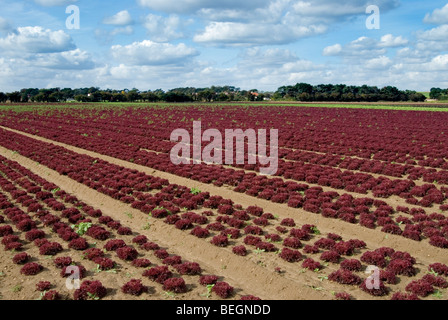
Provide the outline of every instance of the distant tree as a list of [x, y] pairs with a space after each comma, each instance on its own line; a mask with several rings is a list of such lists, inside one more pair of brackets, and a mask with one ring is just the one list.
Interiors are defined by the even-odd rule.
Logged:
[[79, 94], [74, 97], [74, 99], [78, 102], [91, 102], [91, 98], [86, 94]]
[[27, 102], [31, 100], [32, 100], [33, 97], [39, 93], [39, 89], [35, 88], [30, 88], [26, 89], [23, 89], [20, 91], [21, 99], [22, 102]]
[[160, 96], [159, 96], [153, 92], [149, 91], [150, 92], [143, 93], [141, 94], [143, 101], [154, 102], [160, 101]]
[[47, 97], [45, 93], [44, 92], [40, 92], [33, 97], [30, 99], [34, 102], [45, 102], [47, 101]]
[[310, 97], [313, 93], [313, 86], [307, 83], [299, 83], [295, 85], [295, 90], [296, 94], [300, 95], [303, 93], [307, 93]]
[[217, 96], [216, 101], [230, 101], [231, 98], [231, 94], [227, 94], [223, 92], [222, 92]]
[[106, 91], [102, 91], [100, 92], [101, 96], [101, 100], [104, 101], [105, 101], [109, 102], [113, 100], [113, 94], [110, 92]]
[[125, 102], [126, 100], [126, 95], [120, 92], [121, 93], [114, 93], [112, 97], [112, 102]]
[[142, 97], [139, 92], [135, 89], [134, 89], [130, 91], [126, 94], [127, 101], [132, 102], [134, 102], [142, 99]]
[[346, 93], [342, 94], [341, 99], [341, 101], [348, 102], [353, 102], [357, 100], [355, 99], [357, 99], [355, 94], [351, 92]]
[[380, 92], [382, 100], [389, 101], [401, 101], [404, 99], [403, 98], [399, 89], [395, 87], [391, 86], [387, 86], [383, 88], [382, 88]]
[[21, 96], [20, 92], [16, 91], [15, 92], [7, 93], [7, 97], [9, 101], [13, 103], [17, 103], [21, 102]]
[[67, 101], [67, 100], [75, 98], [74, 97], [73, 90], [70, 88], [65, 88], [60, 91], [62, 95], [61, 101]]
[[100, 88], [96, 87], [91, 87], [88, 89], [88, 93], [92, 94], [97, 92], [100, 91]]
[[7, 95], [5, 93], [1, 92], [0, 93], [0, 103], [2, 103], [6, 102], [7, 98]]
[[426, 100], [426, 96], [421, 93], [414, 92], [409, 94], [409, 100], [415, 102], [424, 102]]
[[435, 99], [439, 100], [441, 98], [443, 91], [441, 88], [431, 88], [430, 93], [430, 99]]
[[163, 100], [167, 102], [191, 102], [192, 100], [191, 96], [187, 95], [188, 94], [174, 92], [170, 91], [172, 92], [168, 92], [164, 95], [164, 99]]
[[307, 102], [312, 101], [312, 97], [310, 93], [306, 92], [301, 92], [303, 93], [299, 93], [296, 97], [297, 100], [300, 101]]
[[210, 102], [216, 99], [216, 94], [213, 90], [209, 89], [207, 89], [200, 91], [198, 94], [198, 100], [203, 101]]
[[48, 96], [48, 102], [59, 102], [63, 100], [64, 98], [63, 94], [61, 92], [57, 91], [52, 93]]

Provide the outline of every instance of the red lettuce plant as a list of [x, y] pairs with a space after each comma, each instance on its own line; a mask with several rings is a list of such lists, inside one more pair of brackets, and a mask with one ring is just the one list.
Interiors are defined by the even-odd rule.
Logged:
[[41, 281], [36, 284], [36, 290], [40, 292], [42, 292], [50, 290], [52, 286], [50, 282], [48, 281]]
[[366, 292], [374, 296], [384, 296], [388, 295], [390, 289], [386, 287], [382, 281], [379, 281], [379, 288], [374, 288], [376, 287], [371, 288], [371, 289], [367, 287], [366, 281], [364, 281], [360, 286], [361, 289]]
[[11, 235], [13, 234], [13, 230], [11, 226], [7, 225], [3, 226], [0, 226], [0, 237], [5, 237], [3, 236]]
[[219, 281], [213, 286], [212, 291], [213, 292], [223, 299], [227, 299], [228, 298], [233, 294], [234, 288], [227, 283], [225, 282], [219, 282]]
[[240, 230], [232, 228], [228, 228], [230, 229], [226, 229], [222, 231], [221, 231], [220, 235], [226, 236], [227, 237], [231, 239], [238, 239], [240, 236]]
[[178, 256], [174, 255], [176, 256], [171, 256], [166, 258], [163, 260], [163, 264], [171, 266], [173, 266], [177, 265], [182, 264], [182, 258], [179, 256]]
[[18, 236], [14, 235], [8, 235], [4, 237], [3, 238], [1, 242], [4, 245], [6, 245], [13, 242], [20, 242], [20, 238]]
[[289, 247], [294, 249], [298, 249], [303, 247], [303, 246], [300, 240], [296, 238], [292, 237], [289, 237], [284, 239], [283, 244], [285, 247]]
[[136, 259], [132, 261], [132, 265], [139, 268], [146, 268], [150, 266], [151, 264], [150, 260], [142, 258], [143, 259]]
[[435, 235], [437, 236], [432, 236], [430, 239], [430, 244], [436, 247], [443, 248], [448, 248], [448, 241], [445, 237], [439, 236]]
[[434, 290], [433, 286], [429, 283], [423, 280], [414, 280], [405, 287], [406, 291], [407, 291], [421, 297], [425, 297], [433, 293], [435, 291]]
[[334, 240], [327, 238], [322, 238], [314, 243], [314, 245], [315, 245], [321, 249], [329, 250], [333, 249], [336, 243]]
[[147, 251], [156, 251], [160, 249], [159, 245], [153, 242], [148, 242], [140, 246], [143, 249]]
[[126, 246], [126, 244], [123, 240], [119, 239], [113, 239], [115, 240], [110, 240], [105, 244], [104, 248], [108, 251], [114, 251], [118, 250], [118, 249]]
[[35, 229], [28, 231], [25, 236], [26, 240], [30, 241], [31, 242], [37, 239], [40, 239], [45, 237], [45, 232], [41, 230]]
[[204, 275], [200, 277], [199, 283], [203, 286], [212, 285], [216, 284], [216, 283], [219, 279], [219, 277], [218, 276], [210, 275]]
[[105, 271], [114, 269], [116, 265], [116, 263], [112, 260], [108, 258], [104, 257], [98, 257], [92, 260], [97, 265], [99, 269]]
[[430, 272], [434, 272], [440, 275], [447, 276], [448, 276], [448, 266], [444, 264], [440, 263], [435, 263], [430, 265], [429, 265], [428, 269]]
[[226, 227], [219, 222], [215, 222], [215, 223], [210, 224], [205, 227], [209, 230], [216, 231], [221, 231], [225, 229]]
[[81, 300], [96, 299], [100, 299], [104, 298], [107, 294], [107, 290], [102, 284], [100, 281], [92, 281], [86, 280], [81, 284], [80, 289], [75, 290], [74, 295], [74, 300]]
[[296, 225], [295, 221], [293, 219], [289, 218], [286, 218], [281, 221], [281, 226], [290, 227], [295, 227]]
[[352, 271], [356, 271], [358, 272], [362, 270], [362, 265], [360, 261], [355, 259], [348, 259], [341, 262], [341, 268], [347, 270]]
[[308, 269], [312, 271], [319, 270], [321, 270], [323, 267], [320, 263], [310, 258], [308, 258], [304, 260], [302, 264], [302, 267]]
[[199, 226], [197, 226], [192, 229], [191, 234], [199, 238], [207, 238], [210, 234], [210, 232], [206, 229]]
[[352, 298], [350, 294], [343, 292], [339, 292], [341, 293], [336, 293], [335, 296], [337, 300], [347, 301], [352, 300]]
[[301, 229], [291, 229], [290, 234], [290, 236], [297, 238], [300, 240], [305, 241], [307, 241], [311, 239], [311, 235], [306, 231]]
[[417, 295], [413, 293], [409, 294], [410, 293], [395, 292], [397, 293], [394, 293], [391, 299], [392, 300], [398, 300], [407, 301], [405, 300], [413, 301], [420, 300]]
[[131, 279], [130, 281], [123, 285], [121, 289], [123, 293], [128, 294], [134, 295], [135, 296], [139, 296], [144, 293], [148, 291], [148, 287], [142, 284], [142, 280], [138, 279]]
[[163, 284], [165, 280], [166, 280], [172, 277], [172, 272], [169, 270], [167, 266], [158, 266], [144, 271], [143, 276], [147, 277], [152, 280], [160, 284]]
[[341, 241], [342, 239], [342, 237], [338, 235], [333, 233], [329, 233], [328, 236], [329, 239], [336, 241]]
[[381, 270], [380, 271], [380, 280], [386, 282], [386, 283], [394, 285], [398, 283], [398, 279], [394, 273], [389, 271]]
[[277, 247], [271, 243], [260, 241], [260, 242], [256, 244], [256, 249], [263, 250], [266, 252], [273, 252], [277, 251]]
[[394, 259], [392, 260], [391, 260], [386, 270], [391, 272], [396, 275], [403, 275], [411, 277], [416, 275], [417, 271], [413, 266], [412, 262], [408, 260], [398, 259]]
[[198, 263], [190, 262], [185, 262], [181, 264], [178, 264], [174, 266], [178, 273], [182, 275], [199, 275], [202, 271], [199, 264]]
[[61, 295], [55, 290], [51, 290], [49, 291], [44, 293], [41, 300], [48, 301], [60, 300], [61, 299]]
[[30, 255], [29, 255], [25, 252], [17, 254], [13, 257], [13, 261], [15, 264], [22, 265], [28, 262], [31, 257]]
[[49, 242], [47, 243], [42, 245], [39, 249], [39, 253], [42, 255], [54, 256], [55, 255], [63, 251], [63, 249], [61, 245], [59, 243], [55, 242]]
[[303, 251], [308, 254], [316, 254], [320, 252], [319, 248], [317, 246], [313, 245], [314, 246], [309, 245], [305, 245]]
[[140, 235], [133, 238], [132, 242], [138, 244], [138, 245], [142, 245], [148, 242], [148, 238], [144, 235]]
[[169, 278], [163, 282], [163, 290], [176, 293], [184, 293], [188, 291], [185, 281], [183, 278]]
[[84, 238], [80, 237], [79, 238], [71, 240], [69, 244], [69, 248], [76, 250], [81, 251], [85, 250], [89, 248], [89, 244], [88, 243]]
[[92, 226], [87, 230], [86, 234], [94, 239], [103, 241], [109, 239], [111, 235], [111, 233], [105, 229], [99, 226]]
[[448, 283], [443, 277], [432, 275], [434, 274], [428, 274], [424, 276], [423, 275], [422, 281], [424, 281], [428, 283], [433, 286], [440, 288], [448, 288]]
[[376, 252], [368, 251], [370, 252], [365, 252], [361, 257], [361, 261], [366, 263], [370, 265], [374, 265], [380, 268], [385, 268], [387, 264], [387, 262], [383, 254]]
[[72, 264], [73, 261], [71, 257], [58, 257], [60, 258], [55, 258], [53, 261], [56, 267], [60, 269], [61, 269], [68, 266]]
[[350, 285], [358, 285], [362, 282], [361, 278], [354, 274], [352, 272], [348, 270], [340, 269], [330, 274], [328, 278], [331, 281], [337, 282], [341, 284]]
[[325, 253], [324, 251], [320, 257], [321, 260], [328, 262], [335, 263], [339, 263], [340, 257], [339, 253], [338, 253], [334, 251], [326, 251]]
[[126, 246], [124, 247], [118, 248], [116, 251], [118, 257], [123, 260], [130, 261], [131, 261], [137, 258], [138, 254], [137, 250], [136, 249], [131, 247]]
[[68, 277], [73, 274], [75, 273], [74, 267], [76, 267], [78, 272], [79, 279], [82, 279], [86, 277], [87, 273], [87, 269], [83, 266], [79, 264], [77, 265], [64, 266], [61, 271], [60, 275], [64, 278]]
[[225, 247], [229, 245], [228, 237], [224, 235], [218, 235], [214, 237], [213, 238], [210, 242], [216, 246], [221, 247]]
[[243, 246], [236, 246], [232, 248], [232, 252], [237, 255], [240, 256], [246, 256], [247, 254], [247, 249]]
[[248, 226], [244, 228], [244, 230], [245, 234], [258, 235], [263, 235], [263, 231], [260, 227], [256, 226]]
[[290, 249], [288, 248], [283, 248], [279, 256], [284, 260], [291, 263], [301, 261], [303, 258], [302, 254], [299, 251]]
[[32, 276], [36, 275], [42, 271], [43, 270], [43, 266], [40, 265], [40, 264], [32, 262], [28, 262], [30, 263], [27, 263], [21, 268], [20, 273], [28, 276]]

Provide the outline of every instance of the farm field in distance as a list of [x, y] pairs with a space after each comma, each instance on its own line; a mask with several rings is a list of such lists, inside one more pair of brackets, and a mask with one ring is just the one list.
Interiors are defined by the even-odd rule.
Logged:
[[[181, 300], [348, 300], [447, 300], [448, 294], [448, 115], [445, 104], [304, 104], [284, 102], [280, 103], [176, 104], [128, 104], [0, 105], [0, 298], [17, 300], [51, 299], [78, 300], [170, 299]], [[170, 140], [171, 133], [180, 127], [193, 135], [193, 121], [202, 121], [202, 132], [208, 129], [278, 130], [278, 171], [273, 177], [260, 174], [261, 164], [250, 164], [246, 153], [244, 164], [172, 164], [170, 153], [176, 143]], [[69, 288], [72, 267], [80, 272], [80, 288]], [[368, 286], [372, 268], [379, 272], [373, 289]], [[251, 144], [246, 141], [244, 151], [251, 151]]]

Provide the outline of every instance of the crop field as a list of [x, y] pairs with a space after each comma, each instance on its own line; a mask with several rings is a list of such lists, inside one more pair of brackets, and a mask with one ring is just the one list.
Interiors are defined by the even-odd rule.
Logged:
[[[435, 300], [448, 299], [448, 113], [436, 108], [426, 111], [400, 107], [319, 105], [193, 104], [75, 104], [60, 106], [10, 106], [0, 110], [0, 298], [19, 300], [117, 300], [132, 299], [155, 300], [306, 300]], [[201, 121], [201, 130], [214, 129], [224, 133], [226, 129], [278, 130], [278, 171], [272, 176], [260, 174], [264, 165], [248, 163], [252, 142], [244, 142], [244, 163], [208, 164], [173, 164], [170, 153], [176, 143], [169, 138], [175, 129], [184, 129], [193, 136], [194, 121]], [[273, 152], [268, 140], [264, 147]]]

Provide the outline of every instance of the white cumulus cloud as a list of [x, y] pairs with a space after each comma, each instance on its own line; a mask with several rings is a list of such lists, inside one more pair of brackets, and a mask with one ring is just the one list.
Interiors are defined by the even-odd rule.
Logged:
[[19, 52], [24, 53], [44, 53], [61, 52], [75, 49], [76, 47], [71, 36], [64, 32], [63, 30], [55, 31], [37, 26], [35, 27], [19, 27], [15, 32], [9, 33], [5, 38], [0, 38], [0, 48], [3, 53], [15, 53]]
[[392, 34], [388, 34], [383, 36], [382, 35], [379, 45], [379, 47], [391, 48], [396, 47], [401, 47], [406, 46], [409, 42], [408, 40], [401, 36], [394, 37]]
[[325, 48], [324, 47], [323, 54], [325, 56], [334, 56], [339, 55], [342, 51], [342, 46], [339, 44], [334, 44], [336, 45], [329, 46]]
[[381, 57], [371, 59], [366, 62], [364, 66], [368, 69], [385, 69], [389, 67], [393, 64], [393, 61], [389, 58], [385, 56], [379, 56]]
[[103, 21], [104, 24], [118, 26], [126, 26], [134, 23], [134, 22], [130, 14], [127, 10], [123, 10], [114, 15], [110, 17], [105, 18]]
[[281, 24], [269, 24], [263, 25], [232, 22], [213, 22], [208, 25], [203, 33], [195, 35], [193, 39], [195, 42], [209, 44], [244, 46], [270, 44], [285, 44], [293, 42], [299, 39], [324, 33], [327, 30], [325, 26], [319, 25], [301, 26]]
[[183, 30], [193, 21], [189, 20], [185, 21], [181, 19], [178, 15], [172, 14], [167, 17], [165, 17], [153, 14], [150, 14], [145, 17], [143, 24], [151, 38], [151, 40], [159, 42], [165, 42], [174, 40], [179, 39], [185, 36]]
[[436, 24], [448, 24], [448, 4], [446, 4], [443, 8], [439, 9], [436, 9], [431, 13], [426, 14], [424, 21], [425, 23]]
[[148, 40], [145, 40], [141, 42], [135, 42], [129, 45], [124, 46], [120, 45], [111, 46], [111, 51], [114, 58], [121, 63], [125, 65], [158, 65], [181, 64], [185, 64], [189, 59], [198, 55], [199, 53], [196, 49], [189, 47], [182, 43], [176, 45], [167, 43], [159, 43]]

